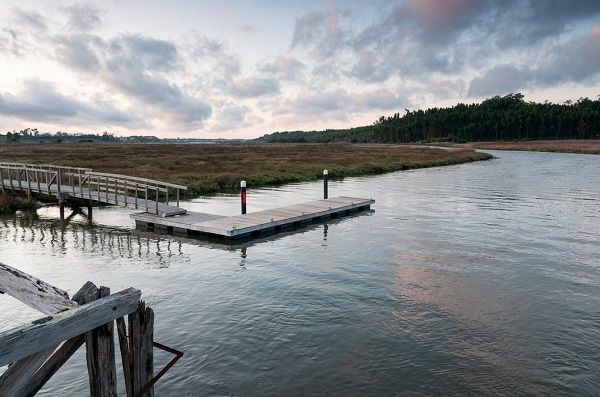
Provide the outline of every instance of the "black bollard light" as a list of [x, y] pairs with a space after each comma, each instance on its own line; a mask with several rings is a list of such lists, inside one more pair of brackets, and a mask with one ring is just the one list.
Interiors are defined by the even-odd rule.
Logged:
[[246, 202], [247, 198], [246, 189], [246, 181], [242, 180], [240, 184], [241, 186], [241, 212], [242, 214], [246, 214]]
[[324, 190], [324, 199], [328, 199], [328, 170], [326, 169], [324, 170], [323, 171]]

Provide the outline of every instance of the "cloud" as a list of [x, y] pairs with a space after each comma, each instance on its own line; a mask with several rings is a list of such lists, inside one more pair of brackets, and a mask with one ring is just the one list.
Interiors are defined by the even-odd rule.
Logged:
[[375, 53], [367, 48], [362, 48], [356, 52], [356, 61], [350, 70], [350, 75], [359, 79], [360, 80], [368, 82], [383, 82], [389, 77], [391, 70], [386, 65], [382, 65]]
[[46, 31], [47, 27], [45, 18], [38, 12], [29, 10], [24, 10], [20, 8], [16, 8], [14, 11], [16, 15], [19, 26], [25, 25], [30, 27], [36, 31]]
[[486, 71], [482, 76], [474, 78], [469, 85], [468, 94], [471, 97], [482, 97], [506, 94], [516, 92], [524, 88], [533, 76], [533, 74], [529, 69], [516, 67], [508, 64], [502, 64], [494, 67]]
[[110, 43], [110, 56], [112, 60], [117, 60], [124, 61], [145, 69], [159, 71], [171, 71], [180, 67], [180, 59], [176, 44], [172, 42], [139, 35], [124, 35], [116, 39], [113, 39]]
[[231, 82], [228, 86], [228, 92], [233, 95], [240, 98], [247, 98], [256, 97], [273, 94], [279, 92], [279, 84], [276, 80], [271, 78], [249, 77], [238, 77]]
[[124, 35], [108, 40], [90, 34], [79, 34], [68, 36], [59, 36], [56, 40], [56, 57], [65, 65], [78, 72], [93, 73], [99, 81], [118, 93], [152, 109], [152, 114], [161, 122], [168, 121], [171, 127], [181, 130], [191, 130], [200, 128], [212, 112], [212, 108], [204, 99], [186, 94], [176, 83], [167, 80], [166, 73], [175, 71], [182, 67], [183, 61], [175, 44], [169, 41], [138, 35]]
[[20, 93], [16, 96], [8, 93], [0, 94], [0, 114], [10, 116], [29, 121], [38, 121], [42, 122], [55, 121], [63, 121], [77, 123], [91, 123], [115, 125], [140, 125], [139, 120], [133, 117], [127, 112], [122, 112], [106, 102], [98, 102], [91, 104], [76, 100], [57, 91], [54, 85], [43, 81], [35, 80], [25, 81]]
[[225, 81], [239, 74], [241, 69], [239, 59], [228, 51], [225, 43], [221, 41], [209, 38], [204, 35], [194, 33], [192, 39], [190, 61], [199, 63], [203, 65], [210, 65], [212, 71], [217, 70], [220, 75], [212, 79], [215, 81], [220, 81], [223, 86]]
[[92, 4], [83, 3], [79, 4], [76, 4], [66, 8], [65, 10], [67, 13], [69, 18], [68, 23], [72, 30], [79, 31], [88, 31], [97, 28], [102, 22], [99, 9]]
[[360, 94], [355, 97], [355, 107], [358, 109], [375, 109], [386, 110], [403, 108], [411, 105], [410, 100], [406, 97], [393, 92], [391, 90], [384, 88], [377, 89]]
[[247, 34], [249, 34], [256, 33], [258, 30], [254, 25], [250, 24], [244, 24], [239, 27], [239, 30]]
[[[2, 95], [2, 113], [20, 117], [44, 117], [63, 120], [120, 120], [126, 125], [135, 124], [124, 110], [135, 109], [135, 117], [148, 121], [151, 128], [185, 131], [242, 129], [263, 121], [256, 115], [268, 114], [274, 118], [264, 123], [272, 126], [292, 120], [299, 125], [318, 119], [321, 125], [351, 120], [364, 120], [374, 114], [418, 107], [436, 106], [466, 97], [475, 98], [562, 85], [596, 87], [600, 82], [600, 1], [566, 0], [407, 0], [385, 3], [345, 2], [341, 7], [328, 2], [314, 8], [303, 3], [301, 12], [280, 23], [293, 23], [289, 37], [270, 37], [267, 49], [253, 43], [234, 43], [241, 31], [248, 36], [263, 27], [251, 12], [242, 16], [240, 7], [227, 7], [228, 29], [215, 28], [211, 36], [198, 32], [193, 24], [179, 26], [163, 33], [158, 25], [138, 31], [118, 19], [108, 20], [105, 29], [103, 19], [113, 16], [121, 6], [116, 3], [102, 3], [110, 12], [104, 12], [85, 0], [55, 12], [45, 4], [33, 9], [11, 8], [3, 15], [0, 30], [0, 49], [10, 73], [4, 73], [6, 86], [16, 86], [10, 79], [27, 79], [32, 82]], [[47, 103], [42, 103], [32, 94], [36, 79]], [[53, 79], [62, 85], [45, 86], [38, 80]], [[267, 31], [281, 27], [277, 24], [264, 26]], [[87, 100], [78, 99], [83, 86]], [[67, 92], [74, 95], [70, 102]]]
[[216, 123], [209, 128], [212, 131], [218, 132], [241, 128], [247, 128], [263, 121], [261, 118], [252, 115], [252, 108], [245, 106], [222, 106], [219, 112], [215, 115]]
[[385, 88], [355, 93], [349, 93], [346, 89], [338, 89], [320, 92], [306, 92], [289, 101], [282, 107], [277, 108], [275, 112], [278, 114], [294, 113], [307, 114], [317, 117], [326, 115], [332, 113], [345, 114], [344, 119], [349, 114], [361, 113], [367, 110], [388, 110], [404, 108], [411, 105], [410, 100], [406, 97]]
[[472, 97], [480, 97], [505, 94], [532, 87], [546, 87], [568, 82], [584, 82], [600, 75], [600, 28], [592, 28], [590, 32], [575, 36], [571, 40], [551, 46], [544, 52], [539, 61], [531, 63], [527, 66], [516, 66], [508, 64], [497, 65], [489, 69], [479, 76], [474, 78], [469, 85], [468, 95]]
[[284, 56], [280, 55], [271, 62], [267, 62], [259, 67], [259, 70], [264, 73], [271, 75], [279, 79], [291, 81], [299, 80], [302, 74], [306, 70], [306, 65], [294, 57]]
[[[546, 47], [559, 36], [567, 33], [578, 23], [600, 15], [600, 3], [580, 0], [571, 1], [555, 0], [494, 1], [488, 0], [407, 0], [386, 10], [370, 24], [361, 28], [353, 28], [349, 18], [350, 12], [333, 7], [306, 13], [297, 17], [291, 42], [290, 49], [307, 51], [318, 60], [331, 64], [330, 60], [334, 55], [339, 61], [338, 74], [352, 77], [362, 82], [375, 83], [387, 81], [391, 77], [413, 79], [434, 73], [450, 75], [462, 73], [470, 67], [489, 67], [501, 51], [506, 52], [508, 48], [520, 51], [543, 42], [536, 50]], [[322, 72], [322, 64], [313, 67], [313, 74]]]
[[586, 81], [591, 78], [596, 77], [600, 74], [600, 26], [592, 28], [588, 33], [576, 36], [573, 39], [555, 46], [542, 58], [537, 68], [537, 74], [536, 79], [539, 84], [546, 86], [564, 82], [579, 82]]
[[350, 31], [346, 24], [346, 20], [350, 15], [350, 10], [329, 6], [325, 11], [311, 11], [296, 18], [291, 44], [291, 49], [301, 48], [310, 50], [314, 57], [320, 59], [330, 57], [344, 47], [350, 35]]
[[64, 36], [59, 36], [54, 39], [54, 45], [55, 55], [59, 61], [74, 70], [82, 72], [93, 73], [97, 72], [100, 66], [99, 60], [96, 54], [98, 47], [104, 47], [104, 42], [97, 37], [81, 34], [82, 35]]
[[559, 0], [547, 0], [539, 1], [529, 0], [527, 1], [518, 1], [496, 2], [490, 4], [489, 20], [493, 17], [493, 24], [488, 26], [489, 32], [496, 36], [496, 43], [500, 48], [513, 47], [526, 47], [535, 45], [540, 41], [566, 32], [575, 23], [600, 15], [600, 1], [574, 0], [569, 1]]

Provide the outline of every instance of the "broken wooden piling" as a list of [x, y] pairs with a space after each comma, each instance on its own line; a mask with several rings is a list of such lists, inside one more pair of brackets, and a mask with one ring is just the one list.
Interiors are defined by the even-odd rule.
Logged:
[[[11, 364], [0, 378], [0, 396], [34, 396], [73, 354], [85, 343], [89, 383], [91, 396], [108, 397], [117, 396], [116, 356], [114, 342], [114, 321], [116, 320], [124, 372], [127, 397], [152, 397], [154, 393], [154, 383], [164, 374], [164, 370], [154, 377], [153, 347], [158, 344], [153, 341], [154, 311], [140, 301], [141, 291], [131, 288], [112, 294], [107, 287], [97, 287], [89, 281], [70, 299], [65, 291], [0, 262], [0, 292], [12, 296], [47, 316], [29, 323], [0, 333], [0, 366]], [[179, 352], [175, 361], [183, 354]]]

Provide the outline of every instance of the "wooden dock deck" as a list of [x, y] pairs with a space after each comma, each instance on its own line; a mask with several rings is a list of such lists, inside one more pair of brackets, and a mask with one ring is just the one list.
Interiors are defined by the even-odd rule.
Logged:
[[271, 233], [289, 227], [358, 211], [368, 209], [375, 201], [371, 199], [348, 197], [341, 196], [327, 199], [318, 200], [267, 210], [259, 211], [242, 215], [230, 216], [222, 216], [189, 211], [185, 214], [165, 218], [148, 213], [139, 213], [130, 215], [136, 222], [137, 227], [144, 228], [162, 229], [185, 234], [193, 232], [230, 239], [243, 238], [264, 233]]

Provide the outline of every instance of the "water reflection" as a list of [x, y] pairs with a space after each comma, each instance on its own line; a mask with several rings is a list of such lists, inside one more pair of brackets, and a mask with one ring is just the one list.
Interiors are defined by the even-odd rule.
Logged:
[[168, 268], [173, 260], [186, 260], [190, 258], [187, 248], [194, 246], [229, 251], [239, 251], [242, 260], [239, 266], [243, 266], [251, 247], [283, 238], [290, 235], [306, 233], [318, 228], [323, 228], [323, 246], [327, 246], [327, 237], [330, 225], [336, 225], [351, 218], [371, 215], [375, 210], [364, 211], [342, 218], [337, 218], [322, 222], [301, 225], [283, 232], [275, 233], [258, 238], [235, 240], [231, 241], [199, 235], [193, 238], [165, 233], [158, 233], [136, 229], [126, 229], [98, 224], [92, 221], [82, 209], [71, 209], [69, 214], [62, 219], [40, 215], [36, 212], [19, 212], [13, 216], [0, 216], [0, 241], [20, 242], [39, 246], [54, 255], [66, 255], [69, 250], [114, 258], [126, 258], [143, 260], [157, 268]]
[[64, 220], [41, 217], [34, 212], [21, 212], [12, 217], [0, 217], [0, 241], [9, 241], [35, 245], [52, 255], [65, 255], [71, 250], [101, 256], [107, 256], [111, 258], [137, 258], [153, 264], [159, 268], [169, 267], [171, 260], [175, 257], [179, 258], [185, 256], [182, 241], [166, 236], [146, 234], [107, 226], [97, 225], [87, 219], [87, 215], [79, 211], [72, 211]]

